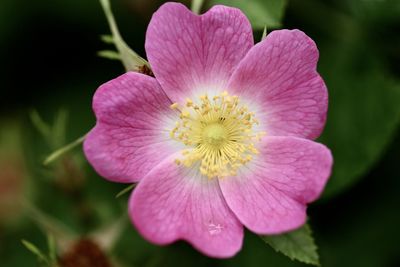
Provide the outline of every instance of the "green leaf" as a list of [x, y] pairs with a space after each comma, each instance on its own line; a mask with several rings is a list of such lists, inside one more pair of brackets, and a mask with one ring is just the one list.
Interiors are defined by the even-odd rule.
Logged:
[[29, 113], [30, 119], [32, 123], [38, 132], [45, 138], [50, 138], [51, 133], [51, 129], [49, 125], [45, 122], [44, 121], [36, 110], [31, 110]]
[[105, 35], [100, 35], [100, 37], [101, 41], [102, 41], [107, 44], [114, 44], [114, 39], [112, 35], [111, 35], [103, 34]]
[[[318, 70], [327, 85], [329, 96], [329, 106], [326, 126], [322, 135], [318, 141], [327, 145], [332, 151], [334, 159], [333, 171], [323, 195], [325, 199], [336, 195], [348, 189], [362, 179], [368, 171], [375, 166], [385, 152], [400, 124], [400, 80], [394, 69], [396, 56], [400, 42], [399, 35], [394, 35], [384, 26], [387, 15], [393, 12], [399, 17], [398, 12], [392, 1], [360, 1], [354, 5], [355, 10], [338, 8], [318, 0], [299, 1], [290, 1], [291, 10], [296, 10], [296, 20], [301, 21], [303, 25], [307, 25], [318, 47], [320, 54], [318, 65]], [[367, 6], [373, 9], [373, 15], [367, 13]], [[324, 20], [329, 23], [316, 23]]]
[[262, 35], [261, 40], [262, 41], [266, 38], [267, 34], [267, 27], [265, 24]]
[[100, 57], [106, 58], [112, 60], [116, 60], [120, 61], [121, 59], [121, 57], [118, 52], [110, 50], [100, 50], [102, 51], [98, 51], [97, 54]]
[[[378, 162], [392, 140], [400, 124], [400, 80], [392, 72], [387, 62], [391, 52], [395, 50], [399, 43], [391, 34], [386, 33], [385, 27], [375, 27], [380, 20], [370, 21], [347, 15], [338, 11], [333, 12], [328, 5], [324, 5], [321, 1], [294, 1], [297, 5], [293, 6], [294, 10], [314, 8], [315, 12], [305, 12], [301, 15], [317, 28], [315, 36], [321, 38], [316, 40], [320, 53], [318, 69], [326, 83], [329, 94], [329, 106], [326, 127], [319, 141], [327, 145], [332, 151], [334, 159], [333, 175], [329, 180], [324, 193], [325, 198], [333, 196], [340, 193], [354, 185], [363, 178], [368, 171]], [[331, 24], [313, 23], [320, 19], [336, 22]], [[374, 5], [377, 11], [384, 1], [375, 1]], [[323, 41], [325, 37], [329, 35], [329, 41]], [[384, 12], [381, 18], [385, 16]]]
[[133, 189], [136, 185], [137, 184], [132, 184], [128, 186], [119, 192], [115, 197], [116, 198], [118, 198], [123, 195], [127, 193]]
[[68, 111], [64, 109], [60, 109], [57, 113], [55, 117], [54, 123], [52, 129], [52, 144], [53, 148], [58, 147], [65, 143], [65, 135], [67, 130], [68, 112]]
[[287, 233], [279, 235], [263, 236], [260, 237], [278, 252], [280, 252], [287, 256], [291, 259], [300, 261], [305, 263], [314, 265], [319, 266], [319, 257], [317, 251], [317, 247], [312, 236], [311, 230], [308, 224], [305, 224], [304, 226], [294, 231]]
[[49, 233], [47, 235], [47, 240], [49, 252], [49, 259], [53, 262], [55, 263], [57, 261], [56, 250], [56, 245], [55, 240], [53, 234]]
[[141, 67], [146, 66], [150, 69], [149, 63], [130, 48], [129, 47], [122, 38], [119, 32], [118, 28], [111, 10], [111, 8], [109, 0], [99, 0], [105, 13], [112, 35], [112, 38], [117, 49], [119, 53], [122, 63], [127, 71], [138, 71]]
[[323, 135], [320, 140], [331, 148], [334, 156], [334, 167], [333, 174], [324, 193], [325, 197], [333, 196], [354, 184], [376, 163], [392, 139], [394, 134], [400, 123], [400, 85], [385, 74], [373, 71], [365, 73], [360, 76], [350, 76], [354, 72], [349, 69], [347, 74], [345, 70], [337, 72], [340, 78], [333, 80], [327, 77], [330, 90], [330, 103], [327, 126]]
[[26, 248], [35, 255], [37, 256], [40, 261], [48, 263], [48, 260], [44, 253], [35, 245], [32, 243], [28, 241], [23, 239], [24, 240], [21, 240], [22, 243], [25, 247]]
[[281, 26], [281, 22], [283, 18], [284, 12], [286, 5], [287, 0], [245, 0], [247, 1], [239, 0], [212, 0], [208, 2], [212, 5], [221, 4], [236, 7], [242, 10], [246, 15], [249, 19], [253, 27], [257, 29], [262, 29], [265, 25], [269, 28], [277, 28]]

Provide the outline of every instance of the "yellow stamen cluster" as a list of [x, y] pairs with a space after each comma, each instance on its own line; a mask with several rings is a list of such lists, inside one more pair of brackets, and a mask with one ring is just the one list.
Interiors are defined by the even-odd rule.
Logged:
[[180, 112], [180, 119], [175, 126], [170, 132], [171, 138], [178, 140], [189, 147], [183, 151], [183, 158], [175, 160], [176, 164], [182, 164], [189, 167], [198, 162], [201, 173], [211, 178], [235, 175], [239, 167], [251, 161], [254, 154], [258, 154], [258, 150], [255, 147], [254, 143], [258, 141], [264, 133], [253, 133], [253, 126], [259, 123], [254, 117], [254, 113], [249, 111], [245, 105], [239, 105], [239, 96], [230, 96], [227, 91], [215, 96], [211, 99], [206, 95], [201, 96], [197, 105], [192, 99], [187, 99], [185, 104], [182, 108], [176, 103], [172, 104], [171, 108]]

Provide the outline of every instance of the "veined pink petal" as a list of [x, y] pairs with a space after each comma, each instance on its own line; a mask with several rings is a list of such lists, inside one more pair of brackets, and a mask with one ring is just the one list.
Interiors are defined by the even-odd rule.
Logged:
[[171, 103], [154, 78], [137, 73], [129, 72], [104, 84], [96, 91], [93, 101], [93, 107], [97, 120], [96, 126], [89, 133], [84, 143], [84, 151], [88, 160], [99, 174], [109, 180], [120, 182], [136, 182], [146, 175], [148, 171], [160, 163], [162, 159], [176, 151], [179, 144], [173, 142], [169, 136], [169, 130], [174, 126], [168, 126], [170, 117], [177, 116], [169, 107]]
[[247, 18], [239, 9], [222, 6], [215, 6], [203, 15], [199, 16], [194, 14], [183, 5], [178, 3], [166, 3], [154, 13], [147, 30], [145, 47], [150, 64], [157, 79], [163, 88], [173, 101], [184, 101], [186, 97], [194, 97], [198, 91], [209, 92], [225, 90], [228, 81], [235, 67], [253, 45], [252, 28]]
[[257, 118], [264, 121], [268, 135], [285, 136], [294, 136], [314, 139], [319, 136], [325, 124], [328, 101], [327, 89], [322, 79], [316, 71], [318, 52], [316, 45], [309, 37], [299, 30], [278, 30], [270, 33], [265, 40], [255, 45], [240, 63], [231, 78], [228, 88], [233, 92], [244, 96], [248, 99], [252, 99], [263, 109], [263, 114], [257, 114]]
[[260, 145], [260, 155], [255, 159], [235, 177], [228, 177], [220, 179], [221, 190], [229, 206], [243, 224], [252, 231], [261, 234], [276, 234], [295, 229], [302, 225], [306, 219], [306, 204], [316, 199], [321, 193], [331, 172], [332, 158], [330, 151], [324, 146], [309, 140], [292, 137], [265, 137]]
[[199, 174], [198, 170], [176, 165], [174, 159], [181, 156], [178, 152], [177, 154], [167, 159], [148, 174], [138, 185], [132, 194], [129, 205], [129, 213], [133, 223], [141, 234], [151, 242], [162, 245], [171, 243], [179, 239], [186, 240], [203, 253], [209, 256], [222, 258], [232, 256], [240, 250], [243, 237], [243, 227], [228, 207], [221, 193], [217, 179], [210, 179]]

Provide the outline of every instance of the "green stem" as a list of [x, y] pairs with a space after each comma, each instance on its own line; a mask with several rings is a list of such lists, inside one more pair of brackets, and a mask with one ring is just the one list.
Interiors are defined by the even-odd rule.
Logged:
[[124, 66], [127, 71], [131, 70], [136, 71], [140, 67], [144, 65], [150, 68], [150, 66], [148, 62], [137, 54], [137, 53], [130, 49], [128, 45], [124, 41], [121, 36], [118, 29], [115, 19], [111, 10], [111, 6], [109, 0], [100, 0], [103, 9], [111, 31], [113, 37], [114, 43], [121, 57], [121, 60]]
[[44, 160], [43, 164], [46, 166], [48, 165], [62, 156], [73, 149], [77, 146], [83, 143], [84, 139], [85, 139], [86, 135], [83, 136], [77, 139], [71, 143], [57, 150], [52, 153]]
[[201, 8], [203, 4], [204, 0], [192, 0], [191, 8], [192, 12], [196, 14], [200, 14]]

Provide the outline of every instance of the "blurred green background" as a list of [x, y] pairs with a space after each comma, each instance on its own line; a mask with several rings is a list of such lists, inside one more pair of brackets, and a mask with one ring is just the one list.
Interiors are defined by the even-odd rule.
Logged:
[[[277, 253], [256, 236], [247, 232], [242, 251], [234, 258], [227, 260], [214, 260], [201, 255], [184, 242], [165, 247], [153, 246], [142, 239], [125, 217], [128, 194], [116, 199], [115, 195], [126, 186], [107, 182], [97, 176], [85, 160], [79, 147], [48, 167], [42, 165], [44, 158], [54, 150], [85, 134], [95, 124], [91, 108], [91, 97], [98, 86], [124, 72], [121, 63], [97, 57], [96, 52], [111, 47], [100, 40], [99, 35], [109, 33], [109, 28], [98, 0], [0, 0], [0, 78], [1, 83], [0, 128], [0, 266], [39, 266], [35, 256], [21, 245], [21, 239], [26, 239], [44, 251], [49, 250], [45, 234], [51, 231], [56, 240], [59, 257], [66, 266], [112, 266], [307, 266]], [[261, 25], [268, 24], [270, 30], [278, 28], [297, 28], [303, 30], [316, 41], [320, 51], [319, 71], [327, 84], [330, 96], [329, 114], [325, 131], [320, 140], [332, 149], [335, 160], [333, 175], [322, 198], [309, 206], [310, 221], [318, 247], [322, 266], [362, 266], [367, 267], [400, 266], [399, 228], [400, 224], [400, 70], [400, 1], [396, 0], [311, 0], [223, 1], [213, 0], [206, 4], [204, 11], [213, 2], [239, 4], [255, 25], [255, 40], [259, 41], [262, 31]], [[113, 0], [112, 4], [115, 17], [125, 41], [138, 53], [145, 57], [143, 46], [146, 28], [152, 14], [164, 1], [148, 0]], [[84, 257], [84, 253], [97, 260], [96, 265], [80, 265], [70, 259]], [[77, 241], [84, 237], [92, 238], [96, 244]]]

